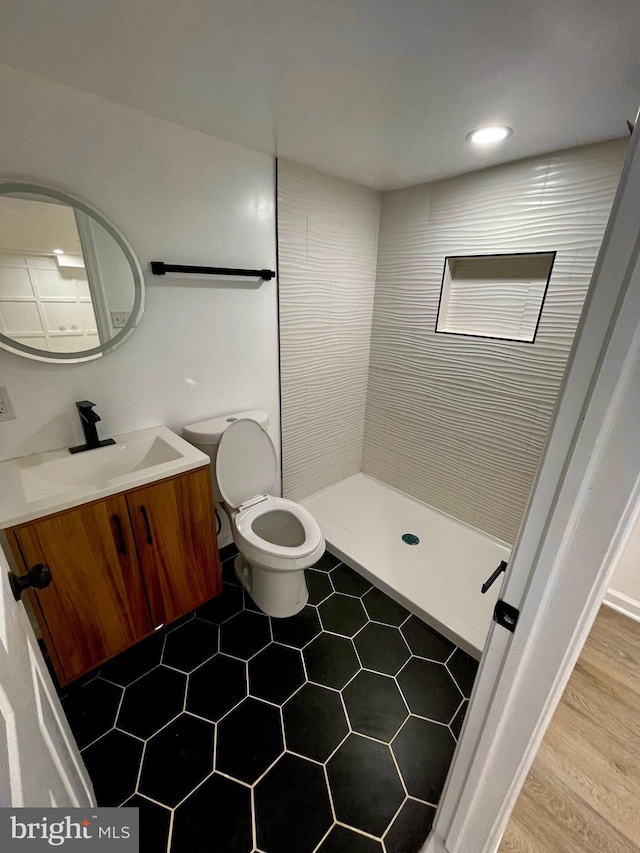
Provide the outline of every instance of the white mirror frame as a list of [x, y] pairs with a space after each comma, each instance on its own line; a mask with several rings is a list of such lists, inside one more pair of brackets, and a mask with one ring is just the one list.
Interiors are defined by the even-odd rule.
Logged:
[[144, 278], [141, 267], [131, 246], [125, 237], [110, 220], [94, 207], [77, 196], [47, 185], [18, 181], [0, 180], [0, 196], [12, 194], [27, 194], [54, 199], [82, 212], [100, 224], [112, 237], [121, 248], [131, 268], [135, 290], [133, 306], [126, 324], [113, 338], [97, 347], [83, 351], [66, 353], [48, 352], [21, 344], [0, 332], [0, 347], [17, 355], [40, 361], [59, 364], [64, 363], [73, 364], [92, 360], [100, 357], [121, 345], [133, 332], [139, 323], [144, 310]]

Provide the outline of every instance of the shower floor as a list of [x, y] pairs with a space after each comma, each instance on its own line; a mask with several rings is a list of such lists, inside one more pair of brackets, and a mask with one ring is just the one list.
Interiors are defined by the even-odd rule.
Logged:
[[[329, 548], [346, 563], [472, 656], [479, 660], [484, 646], [501, 585], [500, 578], [484, 596], [480, 588], [502, 560], [509, 560], [509, 546], [360, 472], [301, 501], [319, 523]], [[401, 538], [406, 533], [415, 534], [420, 540], [418, 545], [407, 545]]]

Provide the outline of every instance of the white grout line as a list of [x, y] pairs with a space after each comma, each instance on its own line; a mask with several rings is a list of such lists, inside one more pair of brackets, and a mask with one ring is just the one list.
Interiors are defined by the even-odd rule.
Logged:
[[167, 838], [167, 853], [171, 850], [173, 831], [174, 827], [175, 813], [172, 809], [170, 816], [169, 826]]
[[295, 757], [311, 763], [315, 765], [320, 767], [324, 767], [326, 763], [302, 754], [297, 752], [289, 747], [285, 751], [286, 753], [294, 756]]
[[215, 774], [215, 770], [210, 771], [203, 779], [180, 800], [178, 802], [173, 808], [176, 810], [190, 797], [210, 779]]
[[328, 757], [323, 763], [325, 768], [331, 760], [350, 735], [353, 734], [353, 730], [350, 727], [350, 723], [347, 717], [347, 723], [348, 729], [347, 733], [337, 745]]
[[253, 788], [250, 791], [251, 818], [252, 840], [254, 849], [257, 849], [257, 821], [255, 801], [255, 792]]
[[145, 740], [140, 758], [140, 759], [136, 781], [134, 788], [134, 792], [139, 794], [139, 787], [141, 779], [143, 765], [147, 747], [147, 743]]
[[[389, 751], [390, 753], [404, 792], [406, 798], [408, 795], [408, 790], [403, 776], [398, 762], [390, 743], [389, 746]], [[399, 808], [393, 819], [394, 820], [400, 810]], [[403, 802], [404, 805], [404, 799]]]
[[435, 809], [438, 807], [438, 803], [432, 803], [428, 801], [424, 800], [412, 795], [409, 795], [408, 800], [412, 800], [421, 804], [429, 807]]
[[280, 760], [284, 756], [285, 752], [281, 752], [277, 757], [263, 772], [250, 786], [253, 790], [270, 771]]
[[333, 829], [336, 823], [333, 823], [322, 837], [320, 841], [313, 850], [312, 853], [318, 853], [318, 852], [329, 835]]
[[357, 834], [376, 841], [380, 841], [380, 837], [367, 832], [358, 828], [354, 826], [337, 820], [336, 825], [349, 830]]
[[336, 820], [336, 815], [335, 808], [333, 800], [333, 795], [330, 784], [328, 776], [328, 772], [326, 762], [323, 766], [323, 772], [330, 805], [331, 812], [334, 823]]

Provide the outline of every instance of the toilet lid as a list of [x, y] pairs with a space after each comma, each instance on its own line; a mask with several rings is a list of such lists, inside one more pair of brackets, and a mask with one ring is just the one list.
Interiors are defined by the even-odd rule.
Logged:
[[241, 419], [229, 425], [222, 435], [218, 449], [216, 460], [216, 474], [219, 490], [226, 504], [235, 510], [245, 502], [258, 495], [271, 493], [275, 484], [277, 475], [277, 461], [274, 447], [266, 431], [255, 420]]

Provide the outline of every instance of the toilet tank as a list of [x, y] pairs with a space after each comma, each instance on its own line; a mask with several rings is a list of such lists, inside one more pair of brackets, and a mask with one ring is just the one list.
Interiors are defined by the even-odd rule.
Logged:
[[262, 410], [251, 410], [222, 415], [192, 424], [183, 427], [183, 437], [197, 448], [206, 454], [211, 459], [210, 470], [214, 497], [217, 504], [223, 500], [217, 484], [215, 473], [215, 466], [218, 446], [223, 433], [230, 423], [242, 419], [248, 419], [258, 422], [266, 431], [269, 422], [267, 413]]

